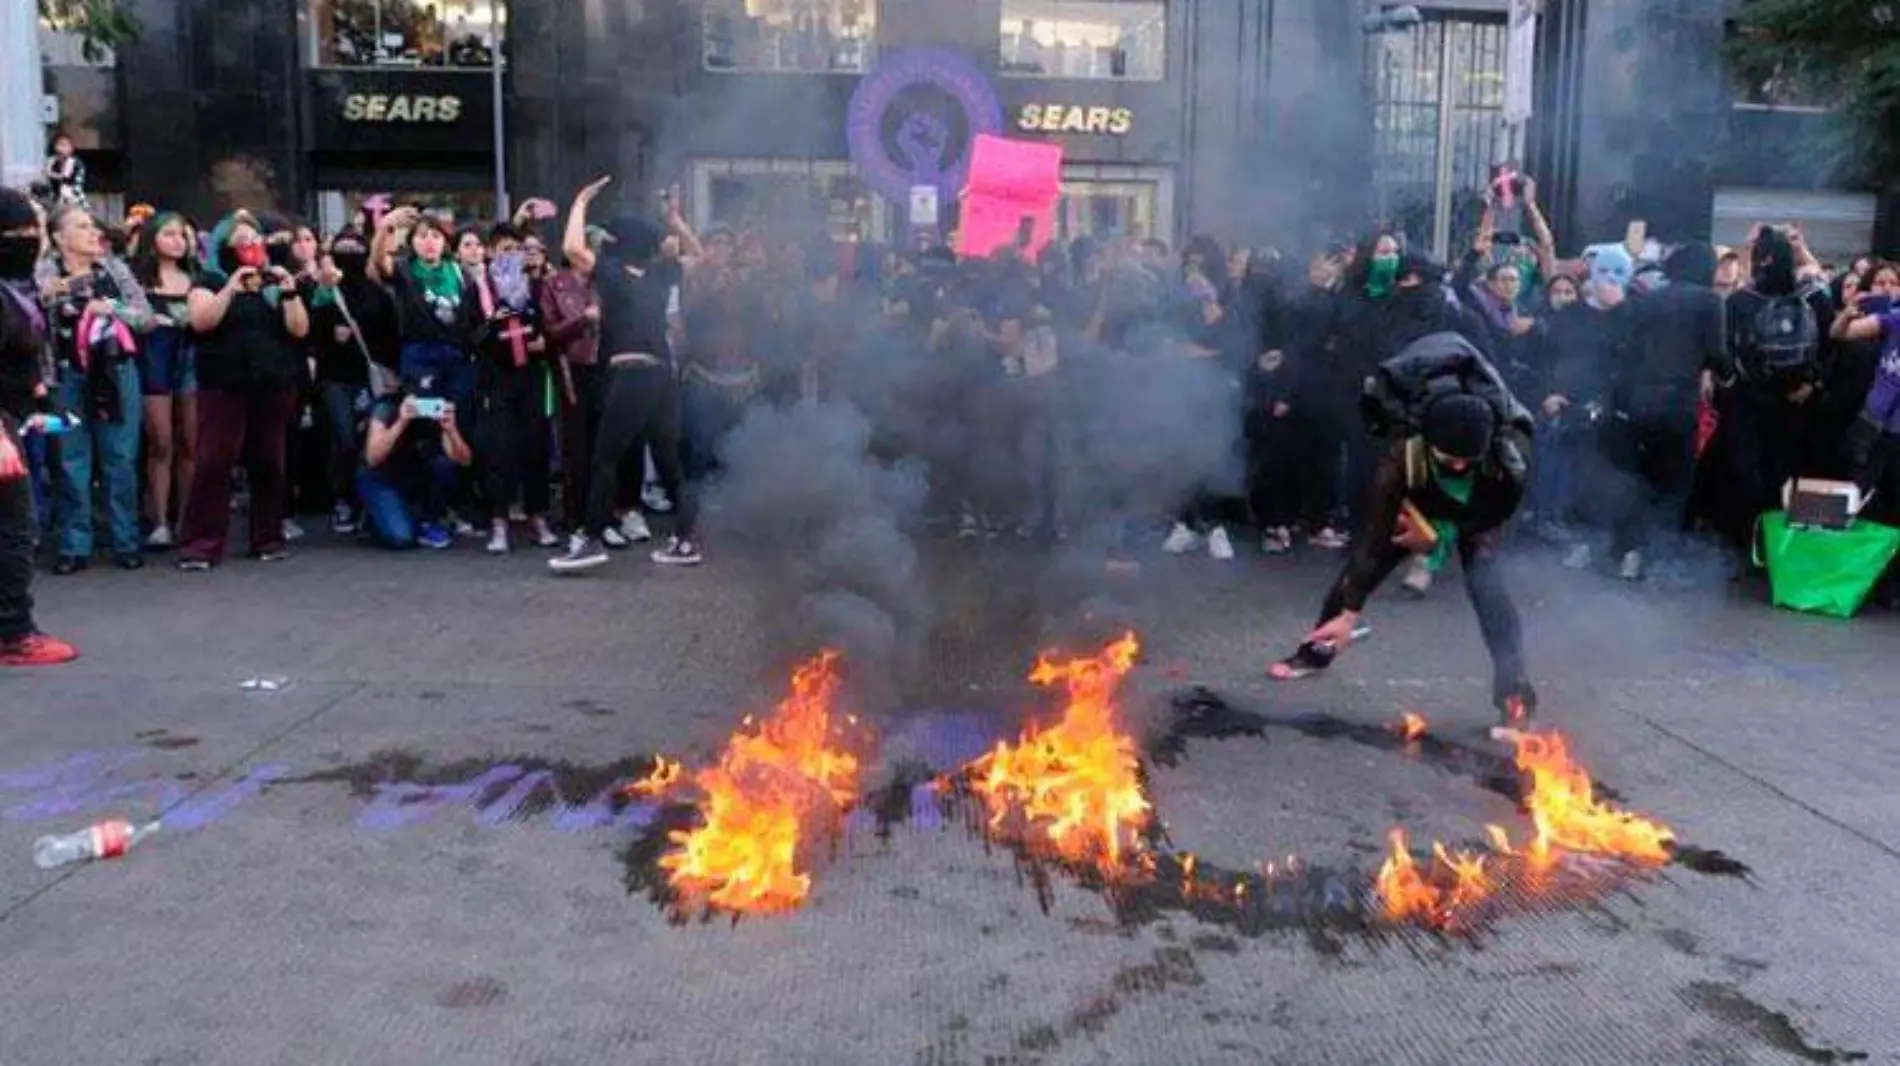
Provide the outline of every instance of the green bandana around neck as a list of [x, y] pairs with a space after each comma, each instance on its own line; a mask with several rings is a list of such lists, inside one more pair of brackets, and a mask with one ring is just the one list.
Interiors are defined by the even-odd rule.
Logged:
[[410, 266], [411, 274], [429, 296], [439, 301], [453, 305], [461, 303], [463, 280], [460, 265], [445, 259], [431, 266], [419, 259], [412, 260]]

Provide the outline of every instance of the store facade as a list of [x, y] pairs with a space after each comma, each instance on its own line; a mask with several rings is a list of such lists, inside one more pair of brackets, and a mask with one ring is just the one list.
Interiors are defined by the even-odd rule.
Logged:
[[[564, 197], [599, 172], [620, 179], [602, 210], [659, 210], [659, 192], [676, 184], [698, 224], [801, 220], [850, 243], [897, 241], [933, 212], [911, 195], [919, 172], [938, 186], [936, 217], [954, 217], [953, 176], [975, 131], [1057, 143], [1064, 153], [1058, 233], [1151, 235], [1176, 244], [1193, 232], [1297, 247], [1380, 214], [1426, 235], [1463, 234], [1498, 139], [1506, 0], [1421, 2], [1422, 25], [1367, 37], [1360, 20], [1390, 5], [1373, 0], [634, 0], [132, 0], [145, 33], [116, 57], [86, 57], [55, 27], [41, 35], [57, 127], [74, 135], [92, 170], [95, 199], [111, 213], [138, 199], [209, 215], [236, 204], [298, 212], [333, 228], [373, 193], [412, 193], [475, 216], [493, 213], [499, 159], [512, 194]], [[1546, 0], [1537, 47], [1536, 110], [1524, 154], [1562, 234], [1597, 238], [1640, 216], [1661, 236], [1725, 235], [1742, 212], [1768, 208], [1833, 229], [1842, 243], [1896, 227], [1896, 197], [1877, 198], [1866, 176], [1822, 166], [1799, 147], [1827, 116], [1731, 78], [1719, 54], [1731, 0]], [[496, 84], [504, 105], [497, 153]]]

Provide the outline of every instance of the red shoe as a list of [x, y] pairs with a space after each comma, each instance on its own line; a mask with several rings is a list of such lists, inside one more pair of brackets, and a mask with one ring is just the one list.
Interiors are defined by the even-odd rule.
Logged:
[[79, 658], [79, 650], [69, 643], [35, 632], [19, 639], [0, 643], [0, 666], [26, 667], [59, 665], [71, 662]]

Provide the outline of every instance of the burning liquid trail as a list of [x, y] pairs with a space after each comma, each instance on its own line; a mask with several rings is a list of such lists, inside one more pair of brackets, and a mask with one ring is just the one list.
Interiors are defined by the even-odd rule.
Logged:
[[685, 910], [711, 908], [737, 913], [770, 913], [798, 908], [810, 893], [810, 845], [825, 832], [835, 832], [845, 811], [858, 797], [859, 760], [838, 742], [842, 727], [834, 708], [841, 687], [838, 652], [826, 651], [799, 666], [792, 677], [791, 692], [762, 722], [749, 718], [712, 765], [678, 779], [679, 769], [660, 765], [649, 780], [657, 790], [677, 785], [698, 790], [703, 821], [698, 827], [669, 834], [676, 848], [659, 861]]
[[1133, 666], [1140, 648], [1135, 634], [1127, 633], [1091, 657], [1067, 659], [1040, 658], [1029, 676], [1034, 684], [1062, 689], [1066, 698], [1061, 719], [1044, 730], [1028, 729], [1016, 744], [1004, 742], [965, 770], [969, 785], [988, 811], [990, 832], [1072, 863], [1094, 863], [1107, 877], [1118, 877], [1143, 846], [1143, 834], [1151, 819], [1151, 807], [1141, 788], [1137, 742], [1119, 727], [1116, 697], [1120, 684]]

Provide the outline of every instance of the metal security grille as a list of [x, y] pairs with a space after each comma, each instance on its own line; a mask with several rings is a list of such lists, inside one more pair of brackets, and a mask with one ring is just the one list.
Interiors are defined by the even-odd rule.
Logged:
[[1409, 30], [1371, 37], [1368, 67], [1372, 74], [1375, 133], [1375, 180], [1382, 216], [1403, 230], [1413, 247], [1428, 247], [1441, 258], [1468, 241], [1482, 209], [1481, 198], [1490, 166], [1507, 152], [1502, 116], [1507, 27], [1502, 18], [1430, 13], [1424, 23]]

